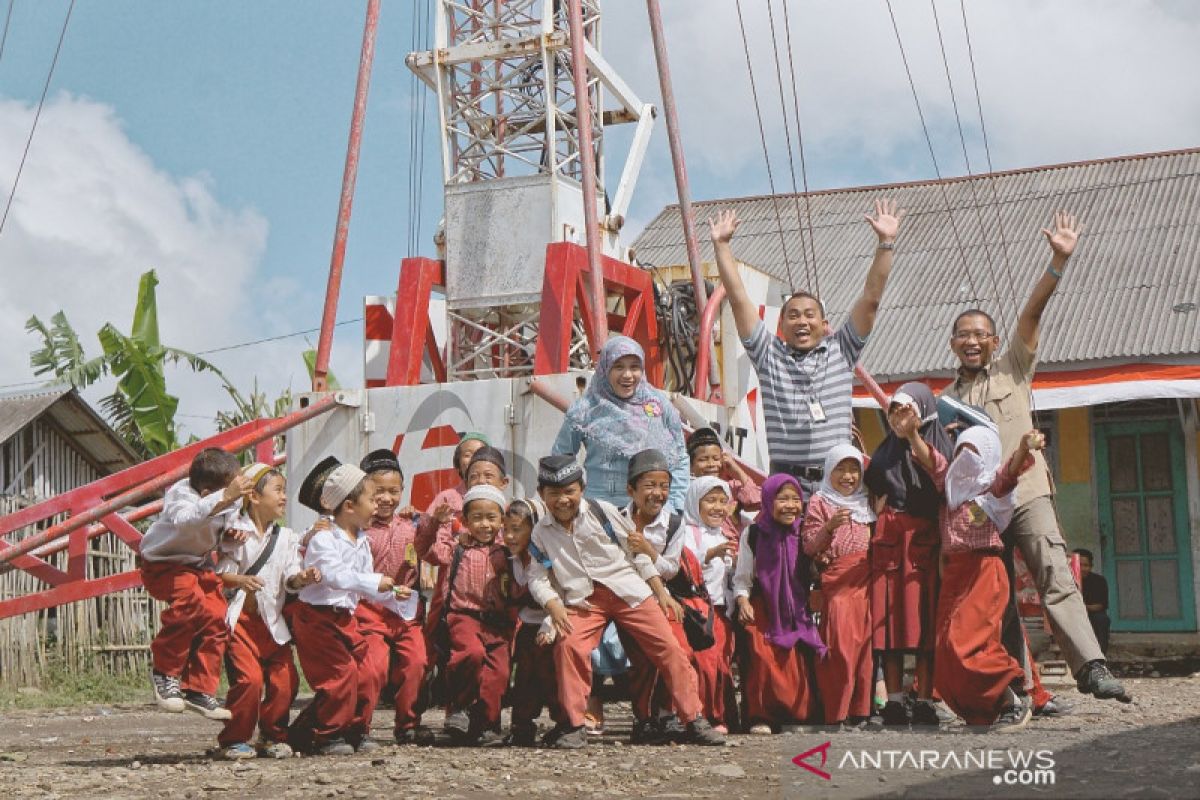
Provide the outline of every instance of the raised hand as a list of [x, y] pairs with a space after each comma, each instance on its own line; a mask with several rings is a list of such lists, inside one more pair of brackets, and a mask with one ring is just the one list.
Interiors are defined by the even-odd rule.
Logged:
[[1079, 238], [1083, 231], [1083, 226], [1078, 223], [1075, 216], [1064, 211], [1060, 211], [1055, 213], [1053, 230], [1049, 229], [1042, 229], [1042, 233], [1046, 238], [1054, 254], [1068, 259], [1073, 253]]
[[718, 212], [716, 218], [709, 217], [708, 222], [711, 240], [715, 243], [730, 243], [740, 223], [735, 212], [731, 209], [726, 209]]
[[874, 204], [874, 216], [867, 214], [863, 217], [874, 231], [880, 242], [893, 242], [898, 234], [901, 221], [906, 213], [903, 209], [898, 210], [895, 201], [885, 198], [881, 200], [876, 200]]
[[1045, 446], [1045, 436], [1039, 431], [1035, 429], [1030, 431], [1023, 436], [1022, 441], [1022, 445], [1026, 450], [1031, 451], [1042, 450]]
[[249, 495], [253, 488], [254, 484], [250, 477], [238, 472], [225, 488], [223, 494], [223, 498], [226, 502], [231, 503], [241, 498]]
[[454, 517], [454, 511], [448, 503], [443, 502], [434, 510], [433, 515], [436, 521], [442, 525], [448, 524]]
[[842, 508], [835, 512], [827, 522], [825, 527], [828, 532], [832, 533], [843, 526], [848, 524], [852, 521], [851, 512], [849, 509]]

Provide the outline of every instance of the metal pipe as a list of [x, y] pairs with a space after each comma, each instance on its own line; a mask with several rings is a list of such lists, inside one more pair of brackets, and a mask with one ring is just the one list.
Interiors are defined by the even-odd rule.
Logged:
[[697, 311], [705, 309], [707, 301], [701, 261], [697, 242], [687, 174], [675, 102], [670, 74], [669, 63], [658, 0], [647, 0], [647, 8], [660, 85], [661, 96], [683, 227], [687, 255], [691, 274]]
[[541, 398], [560, 411], [565, 413], [570, 405], [570, 401], [565, 398], [545, 383], [536, 379], [532, 379], [529, 383], [530, 392]]
[[698, 399], [704, 399], [703, 388], [709, 386], [709, 374], [711, 366], [711, 357], [713, 350], [709, 345], [716, 316], [726, 295], [726, 290], [724, 284], [719, 284], [703, 309], [699, 325], [694, 390], [694, 396]]
[[584, 33], [581, 0], [569, 0], [568, 9], [579, 155], [581, 168], [587, 254], [589, 266], [589, 283], [591, 298], [592, 357], [595, 361], [608, 336], [606, 296], [602, 271], [596, 197], [597, 191], [595, 153], [593, 141], [591, 102], [588, 87], [588, 70], [584, 45]]
[[876, 401], [885, 413], [889, 406], [890, 400], [888, 396], [882, 389], [867, 370], [860, 363], [855, 365], [854, 372], [864, 386]]
[[[98, 522], [104, 517], [117, 512], [136, 503], [181, 479], [188, 474], [190, 463], [183, 464], [84, 512], [25, 539], [0, 552], [0, 565], [7, 564], [17, 557], [27, 554], [81, 527]], [[292, 414], [274, 420], [269, 424], [223, 445], [223, 449], [229, 452], [238, 452], [279, 434], [297, 425], [331, 410], [337, 402], [338, 395], [331, 394]]]
[[370, 78], [374, 55], [376, 33], [379, 15], [380, 0], [368, 0], [358, 74], [334, 240], [312, 383], [313, 391], [326, 391], [330, 358], [354, 192]]

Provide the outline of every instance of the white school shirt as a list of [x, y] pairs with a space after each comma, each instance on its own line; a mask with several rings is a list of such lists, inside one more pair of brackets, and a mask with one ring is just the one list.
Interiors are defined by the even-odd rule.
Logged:
[[742, 544], [738, 549], [738, 555], [732, 583], [734, 597], [749, 597], [755, 581], [755, 559], [753, 551], [748, 544], [748, 540], [743, 537]]
[[321, 580], [300, 590], [298, 599], [313, 606], [328, 606], [355, 611], [360, 600], [370, 600], [399, 613], [393, 593], [377, 591], [383, 575], [373, 571], [374, 565], [369, 539], [364, 532], [360, 531], [357, 540], [352, 540], [348, 533], [331, 521], [331, 528], [317, 532], [309, 542], [302, 562], [304, 568], [315, 567], [321, 572]]
[[[542, 624], [548, 617], [548, 613], [543, 609], [522, 605], [518, 611], [518, 617], [523, 623], [537, 625]], [[513, 557], [511, 561], [512, 577], [516, 584], [523, 587], [528, 585], [529, 579], [529, 569], [524, 565], [519, 557]]]
[[212, 492], [202, 498], [192, 487], [189, 480], [185, 478], [172, 485], [164, 495], [163, 510], [144, 536], [140, 546], [140, 555], [144, 560], [174, 562], [196, 567], [204, 566], [211, 552], [217, 548], [223, 530], [240, 510], [240, 500], [220, 512], [213, 511], [222, 502], [223, 491]]
[[633, 526], [613, 505], [598, 499], [598, 503], [612, 526], [618, 542], [611, 541], [601, 525], [588, 510], [589, 502], [582, 502], [572, 530], [568, 531], [549, 514], [544, 515], [535, 526], [530, 541], [550, 560], [555, 583], [551, 582], [550, 572], [535, 558], [528, 566], [530, 591], [536, 601], [545, 608], [552, 599], [559, 599], [567, 606], [588, 608], [587, 598], [592, 594], [596, 582], [604, 585], [631, 607], [635, 607], [653, 594], [647, 582], [658, 575], [652, 561], [644, 555], [629, 556], [627, 537]]
[[[291, 640], [291, 634], [282, 614], [283, 605], [288, 593], [287, 580], [302, 571], [298, 536], [289, 528], [280, 526], [276, 545], [268, 560], [256, 574], [263, 583], [263, 588], [256, 592], [258, 613], [278, 644], [285, 644]], [[231, 529], [248, 531], [246, 542], [223, 540], [219, 548], [220, 558], [216, 568], [218, 573], [243, 573], [256, 563], [270, 539], [270, 528], [260, 536], [253, 522], [244, 513], [231, 523]], [[246, 591], [239, 589], [229, 603], [226, 619], [232, 631], [235, 627], [246, 600]]]
[[[670, 580], [679, 572], [680, 562], [683, 546], [683, 522], [668, 547], [667, 539], [673, 510], [668, 503], [660, 512], [654, 521], [644, 527], [643, 536], [658, 554], [653, 563], [663, 581]], [[631, 503], [622, 512], [626, 519], [636, 528], [634, 517], [634, 508]]]
[[677, 536], [684, 540], [684, 544], [696, 557], [702, 567], [705, 586], [713, 605], [718, 606], [727, 605], [727, 579], [729, 569], [732, 565], [732, 558], [727, 555], [705, 563], [705, 556], [708, 550], [729, 541], [720, 528], [708, 530], [699, 526], [685, 523]]

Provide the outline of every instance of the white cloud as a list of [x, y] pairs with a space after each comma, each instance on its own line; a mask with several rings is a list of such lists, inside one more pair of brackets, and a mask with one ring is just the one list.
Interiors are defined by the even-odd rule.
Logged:
[[[11, 213], [0, 240], [0, 373], [4, 384], [33, 379], [27, 354], [38, 342], [22, 328], [32, 313], [44, 318], [64, 309], [91, 354], [100, 352], [94, 333], [107, 321], [128, 332], [140, 273], [157, 269], [160, 334], [164, 343], [196, 351], [312, 327], [313, 321], [292, 319], [288, 311], [300, 291], [294, 281], [259, 278], [259, 265], [267, 243], [268, 223], [256, 210], [228, 208], [217, 199], [211, 180], [203, 175], [178, 178], [159, 169], [129, 137], [113, 107], [61, 93], [45, 106]], [[237, 385], [248, 390], [255, 375], [272, 398], [282, 388], [306, 389], [307, 379], [299, 354], [302, 338], [211, 355]], [[202, 435], [210, 431], [212, 414], [231, 405], [215, 380], [177, 367], [168, 374], [168, 389], [181, 398], [179, 423], [186, 429]], [[0, 99], [0, 187], [10, 187], [33, 116], [33, 108], [19, 101]], [[357, 362], [350, 336], [336, 352], [347, 365]]]
[[[998, 169], [1062, 162], [1192, 146], [1200, 129], [1200, 96], [1189, 83], [1200, 70], [1200, 7], [1187, 3], [1146, 0], [995, 0], [966, 2], [992, 157]], [[885, 4], [879, 0], [782, 0], [773, 3], [789, 117], [792, 103], [781, 11], [786, 1], [790, 19], [810, 185], [822, 188], [933, 177], [931, 165]], [[671, 67], [694, 197], [700, 199], [767, 192], [767, 181], [735, 6], [730, 0], [693, 0], [663, 4]], [[900, 31], [943, 174], [965, 173], [931, 8], [924, 0], [893, 0]], [[778, 192], [791, 189], [766, 2], [742, 0], [750, 48]], [[657, 103], [659, 92], [643, 3], [608, 4], [605, 10], [605, 55], [644, 98]], [[936, 5], [975, 172], [985, 167], [959, 2], [939, 0]], [[663, 196], [675, 197], [661, 121], [631, 213], [630, 234], [659, 211]]]

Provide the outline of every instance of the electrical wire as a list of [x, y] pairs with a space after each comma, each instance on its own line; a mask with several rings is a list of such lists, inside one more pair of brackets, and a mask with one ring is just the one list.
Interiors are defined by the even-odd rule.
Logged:
[[970, 158], [966, 142], [944, 40], [936, 5], [936, 0], [930, 0], [931, 9], [957, 130], [965, 165], [968, 180], [966, 181], [984, 249], [985, 261], [990, 280], [998, 302], [1003, 307], [1003, 297], [993, 266], [987, 231], [985, 227], [973, 176]]
[[792, 265], [784, 232], [766, 140], [765, 132], [744, 22], [740, 0], [735, 0], [735, 4], [750, 83], [752, 97], [754, 105], [767, 174], [773, 209], [775, 214], [779, 237], [790, 289], [792, 293], [796, 291], [796, 284], [792, 272]]
[[[792, 187], [792, 200], [794, 206], [802, 259], [805, 271], [805, 276], [810, 287], [814, 284], [811, 267], [806, 249], [804, 226], [802, 221], [799, 198], [799, 187], [797, 183], [790, 128], [786, 104], [775, 19], [773, 9], [773, 0], [767, 0], [768, 25], [770, 29], [774, 64], [777, 82], [790, 176]], [[793, 96], [795, 96], [795, 84], [793, 80]], [[792, 55], [789, 48], [789, 61]], [[797, 128], [799, 123], [797, 116]], [[786, 11], [786, 1], [784, 7]]]
[[0, 234], [2, 234], [10, 212], [32, 142], [59, 57], [76, 0], [70, 0], [53, 56], [34, 117], [3, 214], [0, 218]]
[[812, 220], [812, 216], [809, 185], [807, 177], [806, 162], [798, 100], [797, 79], [791, 37], [791, 28], [787, 2], [784, 0], [782, 6], [791, 81], [793, 105], [804, 195], [805, 214], [809, 233], [808, 238], [813, 268], [813, 289], [820, 298], [819, 272], [818, 261], [815, 246], [815, 232]]
[[972, 294], [972, 299], [978, 301], [980, 296], [974, 284], [950, 201], [937, 160], [933, 145], [919, 100], [915, 85], [892, 6], [891, 0], [885, 0], [897, 43], [928, 149], [937, 181], [962, 263], [963, 271]]
[[7, 11], [5, 18], [3, 30], [0, 34], [0, 61], [2, 61], [6, 43], [8, 36], [11, 18], [15, 0], [9, 0]]

